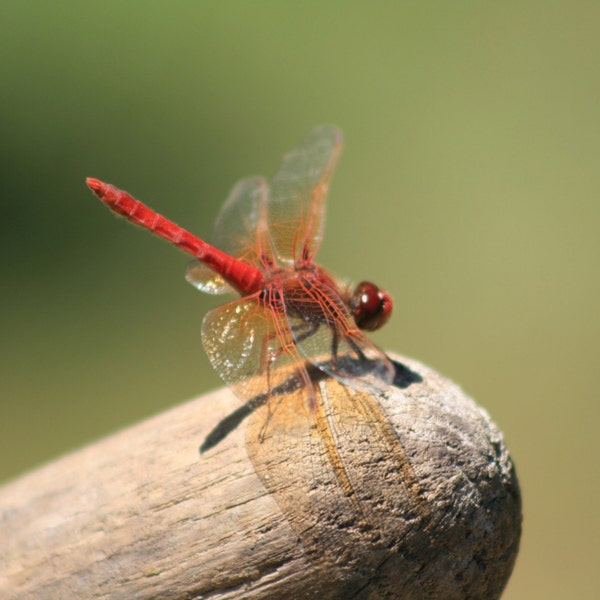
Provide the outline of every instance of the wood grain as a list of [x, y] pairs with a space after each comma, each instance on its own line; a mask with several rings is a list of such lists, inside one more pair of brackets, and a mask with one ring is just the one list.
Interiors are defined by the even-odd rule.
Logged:
[[[430, 599], [499, 598], [511, 572], [518, 549], [521, 519], [519, 489], [513, 465], [499, 431], [487, 416], [458, 387], [423, 365], [403, 357], [397, 383], [373, 400], [376, 407], [367, 411], [365, 421], [383, 416], [403, 453], [391, 452], [385, 443], [368, 444], [372, 428], [360, 439], [335, 438], [354, 491], [332, 490], [329, 479], [323, 485], [311, 472], [320, 456], [300, 460], [285, 451], [271, 457], [268, 471], [253, 452], [255, 463], [250, 460], [245, 439], [246, 420], [203, 455], [197, 450], [217, 424], [240, 407], [235, 397], [225, 389], [203, 396], [60, 459], [0, 488], [0, 597], [9, 599], [96, 598], [148, 599], [153, 598], [375, 598]], [[319, 516], [311, 528], [287, 498], [298, 498], [306, 493]], [[348, 506], [364, 506], [365, 519], [349, 517]], [[417, 378], [402, 379], [409, 372]]]

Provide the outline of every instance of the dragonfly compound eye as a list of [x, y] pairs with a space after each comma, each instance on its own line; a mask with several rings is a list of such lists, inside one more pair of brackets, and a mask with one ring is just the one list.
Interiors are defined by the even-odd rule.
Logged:
[[372, 331], [377, 329], [386, 323], [390, 316], [392, 311], [392, 300], [389, 294], [370, 282], [360, 282], [351, 297], [349, 305], [353, 316], [358, 327], [363, 330]]

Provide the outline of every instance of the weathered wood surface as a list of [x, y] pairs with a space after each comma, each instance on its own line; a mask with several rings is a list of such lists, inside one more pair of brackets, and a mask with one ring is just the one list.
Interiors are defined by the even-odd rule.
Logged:
[[459, 388], [418, 362], [401, 359], [418, 378], [390, 388], [377, 401], [402, 453], [391, 452], [371, 424], [353, 439], [335, 438], [352, 487], [348, 492], [335, 468], [314, 474], [315, 465], [322, 464], [323, 449], [298, 447], [305, 457], [285, 451], [266, 459], [255, 451], [251, 462], [244, 437], [245, 421], [208, 452], [199, 455], [198, 448], [216, 424], [240, 406], [230, 391], [222, 390], [194, 400], [62, 458], [0, 488], [0, 599], [104, 598], [116, 599], [185, 598], [372, 598], [431, 599], [498, 598], [510, 574], [518, 548], [521, 521], [519, 489], [514, 469], [499, 431], [490, 420]]

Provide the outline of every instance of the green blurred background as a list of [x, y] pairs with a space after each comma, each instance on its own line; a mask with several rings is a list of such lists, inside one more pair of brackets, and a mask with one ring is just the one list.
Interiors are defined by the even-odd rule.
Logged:
[[420, 359], [457, 381], [489, 411], [505, 433], [522, 483], [525, 519], [521, 553], [505, 599], [597, 598], [599, 468], [596, 432], [599, 319], [600, 189], [600, 2], [327, 2], [226, 2], [3, 3], [0, 13], [0, 181], [2, 220], [0, 431], [0, 479], [5, 480], [89, 442], [220, 385], [203, 352], [199, 332], [202, 316], [220, 300], [202, 295], [183, 281], [186, 258], [165, 244], [113, 218], [85, 188], [84, 177], [93, 175], [119, 185], [199, 234], [206, 235], [231, 186], [245, 174], [273, 175], [283, 155], [318, 123], [335, 123], [345, 131], [346, 145], [333, 184], [320, 263], [356, 281], [366, 277], [390, 289], [397, 303], [394, 319], [375, 339], [383, 347]]

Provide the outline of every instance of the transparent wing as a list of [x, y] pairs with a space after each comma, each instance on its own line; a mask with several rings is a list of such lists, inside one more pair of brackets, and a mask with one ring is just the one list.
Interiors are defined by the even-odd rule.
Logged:
[[324, 211], [329, 182], [342, 147], [342, 133], [332, 126], [321, 126], [309, 133], [300, 146], [285, 156], [282, 165], [272, 181], [269, 202], [269, 226], [275, 249], [279, 258], [284, 261], [292, 260], [298, 265], [312, 261], [322, 239], [324, 226]]
[[[396, 543], [399, 529], [409, 533], [416, 517], [427, 519], [427, 510], [414, 473], [401, 443], [380, 406], [377, 395], [355, 390], [329, 377], [313, 378], [316, 395], [316, 408], [309, 414], [304, 413], [301, 391], [287, 393], [276, 411], [268, 412], [268, 406], [259, 407], [250, 417], [246, 431], [246, 444], [256, 472], [287, 518], [309, 556], [323, 565], [328, 574], [327, 585], [331, 584], [336, 596], [349, 597], [375, 576], [384, 561], [382, 557], [390, 558], [387, 550]], [[414, 505], [414, 514], [397, 511], [399, 506]], [[272, 422], [267, 435], [261, 435], [265, 418]], [[329, 580], [333, 572], [339, 581]], [[340, 557], [340, 548], [344, 548], [344, 556]], [[401, 500], [406, 495], [411, 502]]]
[[234, 289], [227, 283], [223, 277], [215, 272], [203, 263], [199, 261], [195, 260], [187, 264], [185, 275], [185, 279], [192, 285], [201, 291], [211, 294], [215, 294], [236, 293]]
[[309, 273], [288, 282], [283, 289], [283, 294], [289, 328], [299, 352], [318, 368], [342, 382], [356, 388], [374, 392], [393, 382], [395, 370], [389, 358], [358, 329], [339, 293], [332, 287], [321, 280], [316, 273]]
[[[274, 260], [268, 233], [267, 214], [268, 185], [264, 179], [259, 177], [245, 178], [236, 184], [219, 212], [210, 241], [212, 245], [232, 256], [254, 266], [260, 266], [266, 262]], [[188, 266], [186, 272], [186, 280], [202, 291], [213, 294], [234, 293], [233, 289], [227, 284], [224, 278], [199, 261], [193, 261]]]
[[258, 294], [227, 303], [212, 310], [205, 316], [202, 326], [202, 339], [204, 347], [214, 369], [242, 402], [252, 401], [256, 405], [265, 403], [270, 405], [270, 398], [295, 390], [302, 389], [308, 404], [315, 403], [304, 366], [305, 360], [295, 351], [285, 316], [263, 304]]

